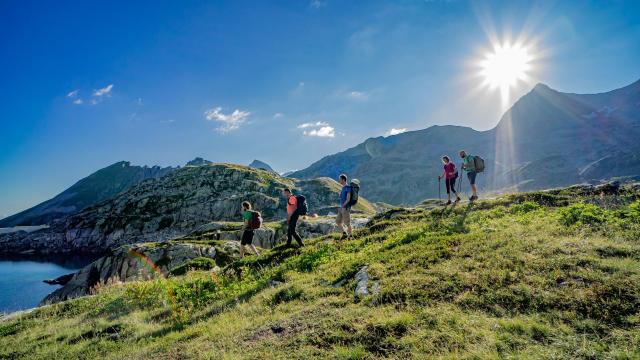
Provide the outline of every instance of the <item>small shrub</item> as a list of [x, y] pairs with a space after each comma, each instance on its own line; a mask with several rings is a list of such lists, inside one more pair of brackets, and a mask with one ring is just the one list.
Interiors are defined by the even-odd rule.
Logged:
[[517, 214], [523, 214], [538, 210], [541, 206], [538, 203], [530, 201], [525, 201], [525, 202], [518, 204], [513, 205], [510, 209], [512, 213]]
[[303, 298], [303, 290], [295, 286], [290, 286], [280, 290], [274, 294], [271, 300], [271, 304], [275, 306], [282, 303], [288, 302], [299, 299]]
[[578, 203], [562, 209], [559, 212], [561, 223], [566, 226], [579, 225], [598, 225], [606, 222], [607, 220], [606, 211], [593, 204]]
[[203, 257], [198, 257], [185, 264], [175, 268], [170, 271], [171, 275], [182, 275], [186, 274], [190, 270], [211, 270], [217, 265], [214, 259]]
[[214, 295], [218, 289], [217, 283], [210, 279], [203, 279], [199, 278], [190, 282], [177, 284], [173, 288], [176, 300], [179, 305], [187, 307], [199, 307], [207, 303], [210, 297]]

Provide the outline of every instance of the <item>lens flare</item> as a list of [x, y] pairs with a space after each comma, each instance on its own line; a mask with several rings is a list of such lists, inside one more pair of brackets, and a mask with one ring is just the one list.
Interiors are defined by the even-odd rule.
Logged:
[[503, 43], [494, 45], [493, 50], [485, 54], [483, 59], [480, 63], [480, 73], [484, 80], [484, 84], [491, 89], [499, 89], [501, 93], [501, 97], [504, 105], [508, 102], [511, 88], [515, 87], [520, 81], [527, 81], [528, 77], [528, 73], [531, 69], [531, 63], [532, 58], [528, 48], [520, 44]]

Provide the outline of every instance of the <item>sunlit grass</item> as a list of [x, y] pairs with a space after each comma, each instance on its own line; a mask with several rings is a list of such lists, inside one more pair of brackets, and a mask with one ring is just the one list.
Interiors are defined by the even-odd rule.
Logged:
[[[479, 358], [513, 357], [532, 358], [632, 358], [640, 356], [640, 227], [636, 221], [637, 193], [618, 195], [617, 206], [604, 209], [594, 200], [568, 191], [507, 196], [468, 207], [397, 210], [379, 215], [351, 241], [339, 242], [338, 235], [319, 237], [300, 250], [276, 250], [234, 262], [218, 274], [200, 270], [169, 279], [105, 286], [97, 295], [47, 307], [18, 319], [0, 323], [0, 358], [170, 358], [234, 359], [239, 358], [448, 358], [452, 357]], [[364, 265], [368, 265], [371, 281], [380, 284], [380, 294], [356, 298], [354, 274]], [[174, 293], [178, 302], [172, 303], [170, 293]], [[595, 212], [599, 221], [589, 220]]]

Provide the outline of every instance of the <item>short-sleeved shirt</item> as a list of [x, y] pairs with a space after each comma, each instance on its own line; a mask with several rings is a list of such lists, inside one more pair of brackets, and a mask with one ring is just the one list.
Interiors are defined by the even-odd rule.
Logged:
[[297, 208], [297, 199], [294, 195], [290, 195], [287, 201], [287, 211], [288, 215], [292, 215], [293, 213]]
[[244, 221], [248, 221], [250, 223], [252, 219], [252, 212], [247, 210], [242, 212], [242, 217]]
[[342, 207], [347, 200], [347, 196], [351, 190], [349, 185], [344, 185], [341, 191], [340, 196], [340, 206]]
[[445, 165], [444, 166], [445, 175], [446, 179], [450, 179], [455, 178], [455, 165], [451, 162], [450, 162]]
[[465, 170], [468, 172], [475, 172], [475, 167], [474, 156], [470, 155], [466, 155], [464, 159], [463, 158], [463, 162], [465, 166]]

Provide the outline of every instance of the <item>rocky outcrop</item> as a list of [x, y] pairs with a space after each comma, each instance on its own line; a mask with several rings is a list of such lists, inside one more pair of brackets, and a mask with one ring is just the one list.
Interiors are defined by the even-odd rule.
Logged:
[[[33, 252], [38, 253], [67, 253], [72, 252], [101, 254], [106, 251], [127, 244], [155, 241], [166, 241], [187, 235], [210, 221], [231, 221], [240, 219], [241, 201], [248, 200], [260, 211], [265, 219], [277, 220], [285, 217], [285, 201], [281, 194], [282, 188], [293, 188], [307, 196], [312, 212], [328, 213], [334, 210], [340, 188], [336, 182], [330, 179], [319, 179], [300, 181], [285, 178], [267, 171], [230, 164], [205, 164], [201, 166], [189, 166], [176, 170], [161, 178], [148, 180], [108, 200], [62, 220], [54, 222], [49, 228], [31, 233], [0, 235], [0, 252], [9, 253]], [[374, 212], [373, 206], [361, 197], [359, 205], [353, 210], [368, 213]]]
[[237, 250], [239, 244], [222, 242], [216, 246], [185, 243], [150, 243], [120, 247], [111, 254], [100, 258], [74, 274], [63, 287], [56, 290], [41, 301], [41, 305], [54, 303], [90, 294], [92, 290], [98, 283], [123, 282], [151, 279], [159, 276], [165, 277], [173, 270], [188, 263], [192, 259], [203, 257], [213, 259], [229, 259]]

